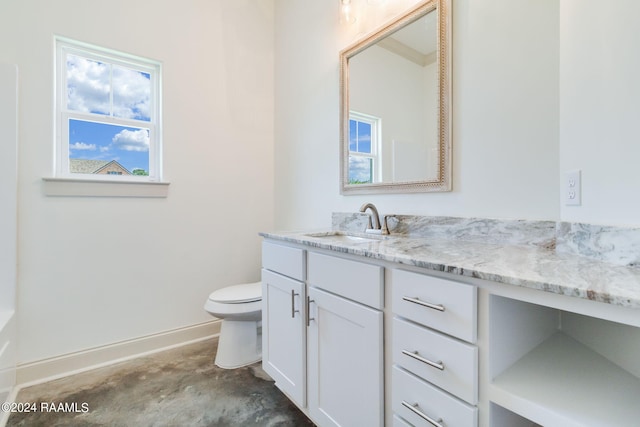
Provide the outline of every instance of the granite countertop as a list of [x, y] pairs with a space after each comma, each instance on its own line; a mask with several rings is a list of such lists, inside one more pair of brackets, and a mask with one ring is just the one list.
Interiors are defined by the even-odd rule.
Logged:
[[[379, 236], [334, 229], [321, 232], [272, 232], [260, 233], [262, 237], [385, 261], [501, 283], [529, 288], [626, 307], [640, 308], [640, 267], [622, 265], [556, 250], [555, 241], [551, 244], [522, 244], [518, 242], [464, 239], [453, 236], [414, 236], [408, 233], [385, 236]], [[344, 237], [347, 233], [351, 235], [360, 236], [367, 239], [351, 239]]]

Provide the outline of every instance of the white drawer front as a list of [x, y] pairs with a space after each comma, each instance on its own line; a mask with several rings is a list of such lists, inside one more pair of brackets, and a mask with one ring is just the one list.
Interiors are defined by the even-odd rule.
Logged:
[[304, 251], [301, 249], [264, 241], [262, 245], [262, 265], [264, 269], [270, 270], [300, 281], [304, 281]]
[[397, 315], [430, 327], [472, 343], [476, 343], [477, 293], [477, 289], [473, 286], [430, 276], [401, 270], [391, 270], [392, 285], [392, 310]]
[[393, 427], [412, 427], [411, 424], [410, 424], [398, 416], [399, 415], [394, 414], [393, 417]]
[[309, 251], [308, 258], [308, 284], [375, 308], [382, 309], [384, 305], [383, 286], [383, 267], [321, 254]]
[[477, 404], [478, 398], [478, 351], [477, 347], [457, 340], [397, 318], [393, 319], [393, 362], [420, 377], [440, 387], [473, 405]]
[[[394, 412], [415, 426], [433, 427], [435, 425], [425, 419], [428, 417], [439, 425], [450, 427], [477, 427], [477, 409], [455, 398], [407, 372], [394, 366], [392, 376], [392, 407]], [[412, 406], [413, 411], [406, 406]]]

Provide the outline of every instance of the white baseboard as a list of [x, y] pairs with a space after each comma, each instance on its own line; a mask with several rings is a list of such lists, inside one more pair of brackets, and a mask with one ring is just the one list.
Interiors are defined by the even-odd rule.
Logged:
[[199, 341], [216, 336], [220, 331], [221, 320], [215, 320], [204, 323], [129, 340], [33, 362], [18, 365], [16, 371], [16, 380], [18, 389], [74, 374], [127, 360]]

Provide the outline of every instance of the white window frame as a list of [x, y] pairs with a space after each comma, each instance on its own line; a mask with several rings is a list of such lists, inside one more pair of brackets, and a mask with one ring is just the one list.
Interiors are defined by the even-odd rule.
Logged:
[[[55, 167], [54, 171], [55, 178], [74, 181], [95, 181], [152, 183], [162, 181], [161, 82], [161, 66], [160, 62], [96, 46], [62, 37], [55, 36], [55, 77], [56, 81], [55, 106]], [[67, 109], [67, 85], [66, 58], [68, 53], [77, 55], [88, 59], [141, 71], [149, 74], [151, 83], [149, 121], [122, 118], [114, 117], [112, 112], [108, 115], [74, 111]], [[71, 173], [69, 158], [69, 119], [72, 119], [129, 127], [149, 129], [149, 176], [129, 175], [107, 175]]]
[[349, 148], [349, 156], [373, 159], [372, 163], [373, 167], [373, 183], [380, 182], [382, 178], [381, 171], [381, 119], [377, 117], [370, 115], [354, 111], [349, 111], [349, 121], [353, 120], [361, 122], [368, 123], [371, 127], [371, 153], [366, 153], [351, 151]]

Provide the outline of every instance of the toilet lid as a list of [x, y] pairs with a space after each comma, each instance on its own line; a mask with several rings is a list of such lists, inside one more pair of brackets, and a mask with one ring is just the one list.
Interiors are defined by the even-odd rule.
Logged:
[[235, 285], [216, 290], [209, 295], [209, 300], [217, 302], [230, 304], [237, 303], [247, 303], [261, 300], [262, 294], [261, 282], [256, 282], [254, 283]]

